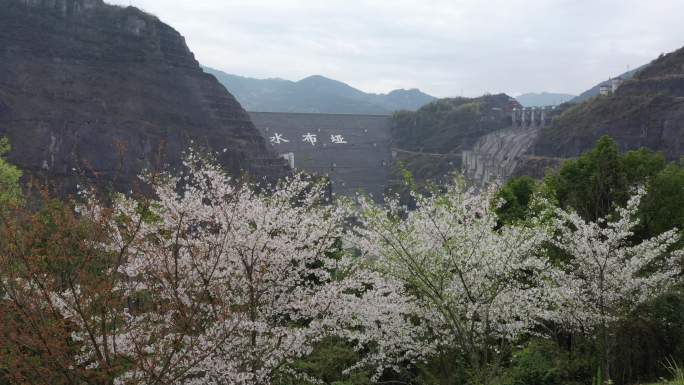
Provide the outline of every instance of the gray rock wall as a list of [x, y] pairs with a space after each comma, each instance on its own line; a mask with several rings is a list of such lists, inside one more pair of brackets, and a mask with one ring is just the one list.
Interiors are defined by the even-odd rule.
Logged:
[[24, 169], [28, 175], [44, 177], [67, 190], [84, 178], [111, 184], [118, 189], [130, 189], [141, 169], [178, 165], [182, 152], [192, 145], [218, 152], [219, 160], [233, 175], [244, 171], [258, 175], [278, 176], [287, 173], [285, 162], [277, 158], [234, 97], [210, 75], [203, 73], [180, 33], [156, 18], [131, 7], [125, 8], [110, 6], [94, 0], [0, 0], [0, 135], [8, 136], [14, 148], [8, 159]]
[[534, 127], [526, 128], [511, 128], [497, 131], [481, 137], [472, 149], [462, 152], [462, 164], [464, 176], [470, 181], [482, 185], [493, 182], [502, 183], [513, 175], [517, 167], [523, 163], [527, 153], [533, 145], [539, 133], [539, 128]]

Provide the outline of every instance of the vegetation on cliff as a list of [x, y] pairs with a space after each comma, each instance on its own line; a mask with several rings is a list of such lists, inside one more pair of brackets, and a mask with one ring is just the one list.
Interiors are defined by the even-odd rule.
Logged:
[[22, 173], [16, 166], [8, 162], [5, 158], [6, 154], [12, 149], [7, 138], [0, 137], [0, 212], [9, 206], [20, 203], [21, 193], [20, 180]]
[[455, 171], [460, 171], [462, 160], [462, 151], [470, 149], [483, 135], [511, 126], [511, 119], [505, 112], [518, 104], [513, 99], [503, 93], [498, 95], [487, 95], [476, 98], [449, 98], [436, 100], [414, 112], [408, 111], [398, 111], [392, 117], [391, 126], [395, 156], [395, 166], [393, 170], [393, 181], [387, 189], [406, 195], [407, 192], [403, 185], [404, 171], [410, 172], [419, 185], [429, 181], [443, 183], [449, 181], [449, 175]]
[[660, 57], [634, 74], [634, 78], [625, 80], [614, 93], [595, 97], [570, 107], [554, 119], [551, 125], [543, 129], [534, 149], [535, 154], [553, 157], [574, 157], [591, 148], [596, 140], [603, 135], [609, 135], [615, 139], [621, 150], [637, 149], [643, 147], [662, 152], [667, 159], [674, 160], [684, 155], [684, 128], [681, 124], [684, 119], [684, 48]]
[[396, 147], [407, 150], [432, 153], [457, 153], [470, 147], [479, 137], [496, 130], [510, 126], [510, 119], [505, 115], [505, 110], [511, 107], [512, 98], [504, 94], [488, 95], [476, 98], [454, 98], [440, 99], [429, 104], [414, 112], [402, 111], [395, 113], [392, 120], [392, 131]]

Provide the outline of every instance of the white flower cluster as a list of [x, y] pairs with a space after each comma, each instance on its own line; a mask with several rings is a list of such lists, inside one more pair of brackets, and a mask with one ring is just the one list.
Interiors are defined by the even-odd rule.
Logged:
[[576, 213], [556, 209], [556, 227], [559, 233], [552, 242], [570, 257], [565, 268], [552, 270], [553, 280], [557, 288], [553, 293], [553, 302], [556, 306], [551, 318], [564, 324], [572, 329], [590, 331], [598, 326], [604, 326], [623, 317], [637, 306], [661, 293], [675, 282], [674, 277], [680, 273], [679, 261], [683, 254], [681, 250], [671, 250], [680, 238], [678, 230], [674, 229], [638, 243], [633, 242], [634, 230], [639, 223], [637, 212], [642, 198], [646, 192], [640, 187], [624, 208], [618, 208], [614, 219], [601, 218], [595, 222], [587, 222]]
[[[544, 335], [544, 326], [551, 322], [571, 330], [590, 332], [600, 326], [605, 337], [610, 323], [623, 318], [638, 305], [662, 293], [676, 281], [674, 277], [681, 273], [682, 250], [672, 250], [680, 238], [676, 228], [647, 240], [635, 242], [633, 230], [638, 224], [637, 213], [644, 189], [639, 189], [624, 208], [617, 208], [614, 219], [605, 218], [588, 223], [575, 213], [559, 209], [552, 211], [547, 202], [538, 199], [534, 204], [543, 209], [540, 218], [530, 218], [522, 225], [501, 225], [493, 209], [497, 207], [494, 188], [482, 193], [467, 189], [458, 181], [445, 192], [425, 197], [413, 194], [417, 208], [409, 212], [395, 199], [380, 207], [365, 199], [360, 199], [360, 226], [351, 240], [373, 264], [375, 269], [404, 283], [420, 304], [420, 316], [443, 343], [458, 347], [469, 360], [471, 366], [484, 373], [502, 341], [511, 340], [524, 333]], [[563, 256], [552, 264], [549, 254], [551, 245]]]
[[[117, 379], [119, 384], [158, 383], [175, 384], [267, 384], [279, 373], [296, 373], [290, 363], [311, 353], [318, 341], [331, 336], [343, 338], [364, 355], [351, 369], [370, 366], [380, 375], [385, 368], [398, 368], [398, 363], [415, 361], [423, 357], [422, 327], [410, 321], [416, 307], [400, 283], [360, 268], [360, 260], [338, 251], [347, 215], [340, 207], [325, 204], [325, 188], [300, 176], [292, 177], [269, 190], [231, 180], [221, 170], [191, 154], [185, 164], [187, 172], [179, 177], [164, 175], [161, 183], [153, 184], [156, 200], [147, 205], [123, 196], [116, 202], [107, 249], [122, 256], [120, 289], [129, 300], [109, 347], [113, 354], [127, 357], [135, 364]], [[88, 211], [97, 215], [105, 210], [92, 203]], [[88, 346], [89, 340], [78, 337]]]
[[543, 244], [549, 237], [549, 229], [540, 223], [528, 226], [499, 226], [495, 212], [494, 188], [482, 193], [466, 189], [462, 183], [455, 183], [443, 194], [435, 194], [427, 197], [415, 195], [417, 208], [413, 211], [405, 212], [397, 200], [388, 200], [386, 209], [376, 206], [368, 200], [362, 199], [361, 227], [352, 241], [374, 265], [376, 269], [402, 282], [413, 291], [421, 306], [423, 320], [430, 325], [437, 338], [447, 344], [453, 343], [473, 358], [473, 365], [480, 366], [487, 344], [513, 338], [531, 329], [537, 323], [549, 289], [544, 283], [551, 266], [540, 253]]
[[[115, 278], [114, 293], [124, 299], [121, 306], [101, 315], [83, 311], [100, 299], [84, 299], [77, 287], [50, 295], [49, 302], [73, 326], [72, 341], [80, 346], [76, 364], [96, 369], [113, 356], [130, 362], [120, 371], [116, 384], [199, 384], [263, 385], [284, 374], [314, 382], [309, 373], [297, 371], [295, 361], [311, 354], [319, 342], [329, 337], [344, 339], [361, 357], [346, 370], [373, 369], [377, 381], [386, 369], [402, 370], [446, 346], [460, 350], [473, 369], [486, 372], [503, 345], [526, 333], [540, 334], [549, 322], [584, 331], [614, 322], [643, 302], [666, 290], [674, 282], [682, 252], [672, 250], [680, 236], [674, 229], [649, 240], [634, 242], [636, 215], [643, 189], [612, 217], [588, 223], [576, 214], [559, 209], [515, 225], [500, 224], [496, 214], [495, 190], [474, 191], [457, 182], [442, 192], [426, 196], [414, 195], [417, 208], [409, 212], [395, 199], [388, 199], [383, 207], [363, 198], [357, 206], [327, 205], [325, 187], [298, 175], [269, 188], [236, 181], [226, 176], [219, 168], [191, 153], [187, 157], [184, 174], [145, 179], [153, 188], [154, 199], [146, 203], [121, 195], [110, 209], [85, 193], [88, 203], [79, 208], [80, 215], [107, 220], [108, 238], [100, 247], [119, 262], [106, 273]], [[547, 254], [553, 245], [563, 258], [551, 260]], [[104, 325], [104, 335], [94, 334], [92, 324]]]

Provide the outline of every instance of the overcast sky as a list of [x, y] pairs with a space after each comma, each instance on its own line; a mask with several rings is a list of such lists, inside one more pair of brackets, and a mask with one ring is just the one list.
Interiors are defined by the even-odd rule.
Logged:
[[340, 80], [368, 92], [386, 92], [398, 88], [418, 88], [439, 97], [504, 92], [511, 94], [546, 91], [578, 94], [602, 80], [648, 62], [660, 54], [684, 46], [684, 0], [304, 0], [105, 0], [112, 3], [136, 6], [159, 17], [185, 35], [190, 48], [202, 64], [235, 74], [259, 78], [278, 77], [293, 80], [316, 74]]

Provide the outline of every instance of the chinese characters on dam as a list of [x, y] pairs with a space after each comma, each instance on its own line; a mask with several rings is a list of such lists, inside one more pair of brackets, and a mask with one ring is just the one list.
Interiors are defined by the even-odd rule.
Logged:
[[[278, 133], [274, 133], [270, 138], [270, 143], [275, 144], [288, 143], [291, 142], [282, 135], [283, 134]], [[313, 146], [315, 146], [318, 140], [318, 134], [307, 133], [302, 136], [302, 141], [309, 143]], [[349, 143], [345, 140], [343, 135], [339, 135], [332, 134], [330, 137], [330, 142], [333, 144], [346, 144]]]
[[333, 195], [352, 195], [361, 191], [380, 198], [389, 179], [392, 158], [389, 116], [373, 115], [359, 115], [250, 112], [250, 117], [274, 152], [287, 160], [291, 167], [301, 171], [329, 177], [331, 182]]
[[289, 140], [285, 139], [281, 134], [277, 133], [275, 133], [274, 136], [270, 137], [270, 143], [274, 144], [289, 143]]

